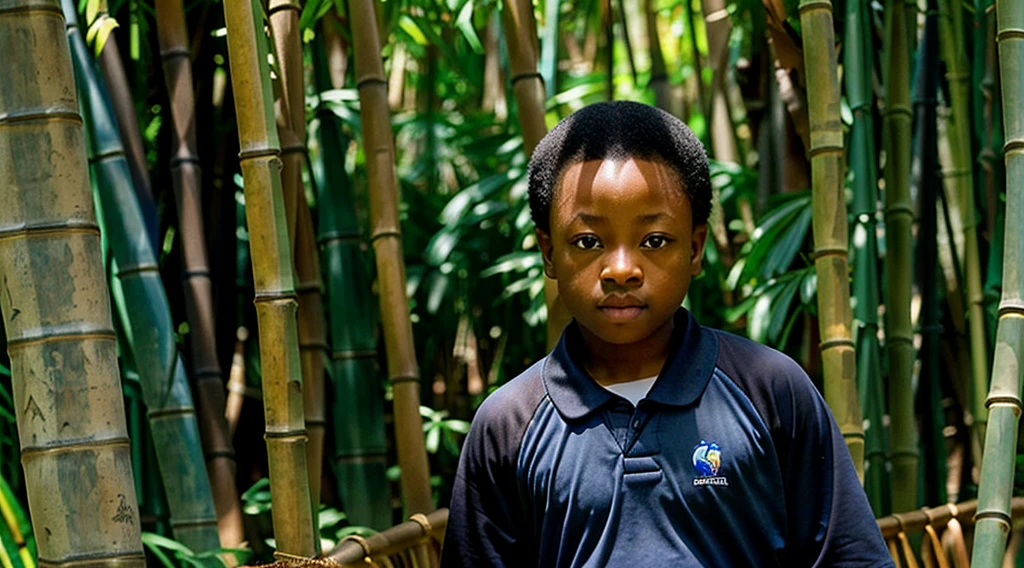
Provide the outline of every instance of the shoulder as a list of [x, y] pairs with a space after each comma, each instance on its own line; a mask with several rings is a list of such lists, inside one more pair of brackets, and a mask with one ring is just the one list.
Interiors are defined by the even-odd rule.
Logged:
[[735, 384], [751, 401], [762, 417], [772, 428], [791, 427], [797, 418], [810, 409], [825, 409], [824, 401], [802, 367], [790, 357], [772, 348], [721, 330], [707, 328], [718, 338], [719, 350], [716, 367], [720, 374]]
[[463, 451], [471, 461], [470, 465], [484, 466], [483, 461], [496, 462], [514, 462], [526, 430], [542, 400], [547, 396], [542, 377], [543, 366], [548, 358], [545, 357], [518, 376], [500, 387], [488, 396], [476, 411]]

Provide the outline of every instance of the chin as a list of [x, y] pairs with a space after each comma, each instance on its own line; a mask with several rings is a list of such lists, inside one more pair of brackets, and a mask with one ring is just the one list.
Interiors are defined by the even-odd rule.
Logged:
[[656, 327], [623, 324], [617, 325], [613, 324], [595, 325], [586, 325], [582, 325], [591, 333], [605, 343], [616, 345], [627, 345], [637, 343], [646, 339], [655, 333], [660, 328]]

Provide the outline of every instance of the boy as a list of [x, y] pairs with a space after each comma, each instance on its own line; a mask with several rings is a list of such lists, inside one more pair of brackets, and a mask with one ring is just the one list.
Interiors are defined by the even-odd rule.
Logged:
[[892, 566], [840, 433], [824, 402], [800, 367], [781, 353], [733, 335], [700, 326], [681, 305], [692, 277], [700, 271], [711, 203], [708, 163], [703, 147], [683, 123], [665, 112], [638, 103], [616, 102], [590, 105], [560, 122], [537, 146], [529, 165], [530, 204], [547, 275], [557, 280], [561, 299], [574, 318], [551, 354], [491, 395], [479, 408], [464, 446], [456, 479], [442, 561], [442, 566], [587, 567], [612, 566]]

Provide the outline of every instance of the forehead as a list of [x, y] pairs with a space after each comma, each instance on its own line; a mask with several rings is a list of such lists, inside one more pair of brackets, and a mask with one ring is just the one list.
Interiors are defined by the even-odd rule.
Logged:
[[607, 206], [628, 208], [631, 212], [639, 209], [656, 208], [662, 212], [679, 214], [683, 208], [689, 215], [690, 205], [682, 186], [682, 181], [676, 171], [662, 162], [627, 157], [619, 159], [592, 160], [571, 164], [564, 169], [556, 189], [552, 207], [554, 213], [556, 209], [570, 213], [581, 208]]

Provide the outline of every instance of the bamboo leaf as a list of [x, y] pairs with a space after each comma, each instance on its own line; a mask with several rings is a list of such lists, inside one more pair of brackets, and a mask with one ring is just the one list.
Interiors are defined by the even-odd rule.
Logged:
[[468, 0], [463, 5], [456, 20], [456, 25], [466, 39], [474, 53], [479, 54], [483, 54], [484, 50], [473, 25], [473, 12], [474, 0]]

